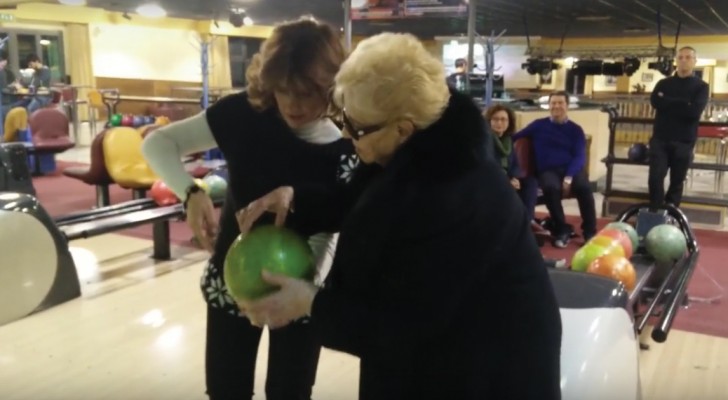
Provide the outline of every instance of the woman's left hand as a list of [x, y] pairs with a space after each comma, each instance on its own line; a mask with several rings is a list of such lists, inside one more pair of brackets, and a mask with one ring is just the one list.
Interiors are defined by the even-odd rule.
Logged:
[[516, 178], [511, 178], [511, 180], [510, 182], [513, 188], [517, 190], [520, 190], [520, 181]]
[[266, 325], [271, 329], [280, 328], [299, 318], [309, 315], [318, 287], [307, 281], [276, 274], [263, 270], [262, 275], [263, 280], [273, 285], [280, 286], [278, 291], [257, 301], [239, 303], [240, 308], [245, 310], [246, 315], [253, 325], [260, 327]]

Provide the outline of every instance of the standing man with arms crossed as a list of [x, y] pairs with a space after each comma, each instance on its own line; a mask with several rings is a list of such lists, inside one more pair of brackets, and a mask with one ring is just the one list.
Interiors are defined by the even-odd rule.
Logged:
[[[653, 132], [649, 145], [649, 174], [648, 179], [649, 199], [652, 207], [659, 207], [667, 202], [679, 207], [682, 198], [683, 186], [691, 160], [696, 141], [700, 118], [708, 102], [709, 86], [701, 78], [694, 75], [694, 69], [696, 62], [696, 50], [687, 46], [679, 49], [677, 56], [677, 70], [674, 75], [660, 80], [652, 91], [651, 104], [656, 111]], [[670, 170], [670, 181], [667, 193], [665, 193], [664, 182], [668, 169]]]

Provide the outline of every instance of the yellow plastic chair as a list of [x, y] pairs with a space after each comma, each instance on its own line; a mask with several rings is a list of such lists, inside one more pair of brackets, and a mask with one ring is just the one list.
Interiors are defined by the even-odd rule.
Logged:
[[14, 142], [18, 141], [18, 132], [28, 130], [28, 114], [26, 109], [22, 107], [15, 107], [8, 112], [4, 124], [4, 133], [3, 142]]
[[144, 158], [141, 150], [143, 139], [139, 131], [131, 127], [115, 127], [108, 130], [104, 139], [103, 146], [107, 171], [115, 183], [124, 188], [134, 190], [134, 199], [144, 198], [147, 190], [151, 188], [154, 183], [158, 178], [153, 172]]
[[97, 132], [97, 125], [98, 116], [100, 116], [101, 112], [106, 106], [103, 100], [102, 94], [97, 90], [92, 90], [87, 94], [88, 104], [89, 120], [90, 130], [94, 136]]

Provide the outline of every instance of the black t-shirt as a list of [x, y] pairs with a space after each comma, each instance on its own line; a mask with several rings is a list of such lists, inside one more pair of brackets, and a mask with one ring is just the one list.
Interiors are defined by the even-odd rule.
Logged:
[[[225, 97], [206, 110], [207, 120], [217, 144], [227, 163], [229, 174], [228, 196], [221, 217], [219, 234], [211, 263], [221, 268], [228, 248], [240, 233], [233, 214], [256, 199], [281, 186], [305, 183], [334, 184], [347, 176], [349, 170], [355, 163], [355, 153], [350, 140], [340, 139], [328, 144], [314, 144], [297, 137], [279, 116], [277, 109], [273, 108], [263, 112], [255, 111], [248, 102], [245, 92]], [[291, 214], [287, 219], [286, 225], [306, 237], [316, 233]], [[267, 215], [257, 223], [264, 224], [273, 222], [273, 215]]]

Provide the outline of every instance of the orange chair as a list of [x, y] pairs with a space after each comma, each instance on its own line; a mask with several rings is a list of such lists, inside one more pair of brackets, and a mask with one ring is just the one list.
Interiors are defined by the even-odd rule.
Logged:
[[137, 129], [130, 127], [115, 127], [108, 130], [103, 141], [104, 159], [107, 171], [115, 183], [124, 188], [133, 190], [133, 197], [137, 199], [144, 198], [147, 192], [158, 178], [151, 169], [143, 156], [141, 149], [143, 140], [141, 133]]
[[4, 124], [4, 136], [3, 141], [7, 143], [10, 142], [14, 142], [18, 141], [18, 132], [28, 130], [28, 114], [26, 109], [22, 107], [15, 107], [8, 112]]

